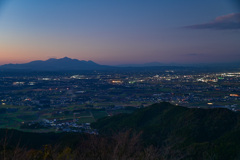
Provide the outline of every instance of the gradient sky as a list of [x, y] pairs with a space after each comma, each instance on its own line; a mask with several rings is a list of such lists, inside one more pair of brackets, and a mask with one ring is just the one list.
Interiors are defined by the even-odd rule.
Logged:
[[49, 58], [61, 58], [66, 56], [83, 60], [92, 60], [98, 63], [112, 65], [116, 64], [143, 63], [151, 62], [176, 63], [229, 62], [236, 61], [240, 61], [240, 6], [237, 0], [203, 0], [199, 1], [193, 0], [167, 0], [163, 1], [159, 0], [0, 0], [0, 64], [13, 63], [22, 63], [34, 60], [45, 60]]

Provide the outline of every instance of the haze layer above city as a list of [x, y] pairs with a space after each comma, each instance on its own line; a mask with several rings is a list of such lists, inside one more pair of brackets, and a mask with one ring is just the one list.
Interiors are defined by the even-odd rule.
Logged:
[[176, 1], [178, 0], [166, 1], [144, 0], [123, 0], [119, 1], [103, 0], [85, 0], [79, 1], [71, 0], [67, 1], [47, 0], [36, 1], [20, 0], [0, 0], [0, 65], [11, 63], [26, 63], [35, 60], [46, 60], [50, 58], [61, 58], [65, 56], [81, 60], [91, 60], [99, 64], [106, 65], [138, 64], [154, 62], [187, 64], [192, 63], [226, 63], [239, 61], [240, 57], [240, 47], [239, 43], [240, 31], [240, 7], [238, 1], [230, 0]]

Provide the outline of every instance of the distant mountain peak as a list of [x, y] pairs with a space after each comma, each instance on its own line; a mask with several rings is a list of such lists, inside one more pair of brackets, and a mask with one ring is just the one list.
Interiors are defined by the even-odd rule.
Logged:
[[70, 59], [72, 58], [66, 57], [61, 58], [64, 59]]
[[73, 59], [68, 57], [65, 57], [61, 58], [50, 58], [47, 60], [45, 61], [58, 60], [75, 60]]
[[22, 70], [26, 70], [51, 71], [71, 70], [96, 70], [109, 68], [111, 66], [106, 66], [98, 64], [92, 61], [89, 61], [74, 59], [68, 57], [65, 57], [57, 59], [55, 58], [51, 58], [47, 60], [43, 61], [41, 60], [33, 61], [28, 63], [20, 64], [8, 64], [0, 66], [0, 69]]
[[73, 59], [68, 57], [64, 57], [62, 58], [57, 59], [60, 60], [76, 60], [78, 59]]

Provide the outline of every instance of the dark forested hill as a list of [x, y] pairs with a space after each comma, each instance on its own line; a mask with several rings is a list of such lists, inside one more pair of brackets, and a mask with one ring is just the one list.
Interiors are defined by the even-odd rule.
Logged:
[[226, 109], [193, 109], [172, 105], [168, 103], [162, 103], [158, 104], [155, 104], [149, 107], [143, 108], [132, 114], [124, 114], [112, 117], [107, 117], [91, 125], [99, 130], [102, 135], [111, 135], [123, 130], [131, 129], [138, 132], [142, 131], [143, 133], [142, 138], [145, 144], [171, 148], [177, 150], [187, 157], [196, 159], [196, 157], [202, 158], [203, 154], [214, 157], [217, 159], [233, 159], [240, 155], [240, 140], [239, 136], [240, 132], [240, 127], [239, 114]]
[[173, 105], [169, 103], [156, 104], [137, 110], [133, 113], [129, 114], [121, 114], [111, 117], [102, 118], [91, 126], [99, 130], [100, 135], [90, 135], [74, 133], [28, 133], [11, 130], [0, 130], [0, 158], [9, 159], [39, 159], [80, 159], [108, 159], [131, 159], [172, 160], [176, 159], [193, 160], [211, 159], [224, 160], [234, 160], [240, 158], [240, 114], [226, 109], [192, 109]]

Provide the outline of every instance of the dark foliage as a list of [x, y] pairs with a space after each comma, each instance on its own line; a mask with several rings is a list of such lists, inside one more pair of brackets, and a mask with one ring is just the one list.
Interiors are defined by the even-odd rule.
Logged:
[[159, 104], [155, 104], [149, 107], [144, 108], [137, 111], [132, 114], [124, 114], [102, 119], [92, 125], [93, 127], [99, 129], [101, 135], [112, 135], [120, 131], [125, 130], [132, 129], [138, 132], [142, 131], [143, 133], [142, 138], [145, 145], [152, 145], [163, 148], [172, 148], [171, 152], [175, 150], [181, 151], [181, 155], [184, 155], [184, 159], [205, 159], [212, 156], [216, 159], [233, 159], [240, 155], [240, 140], [238, 136], [240, 132], [240, 116], [239, 114], [226, 109], [206, 109], [186, 108], [172, 105], [169, 103], [161, 103]]
[[221, 160], [232, 159], [238, 159], [240, 156], [240, 118], [239, 114], [226, 109], [191, 109], [172, 105], [168, 103], [161, 103], [137, 110], [131, 114], [121, 114], [116, 116], [104, 118], [93, 124], [91, 126], [99, 129], [100, 135], [90, 135], [74, 133], [33, 133], [21, 132], [14, 130], [0, 130], [0, 159], [16, 159], [23, 160], [34, 159], [38, 160], [46, 159], [51, 159], [55, 160], [68, 159], [74, 160], [81, 159], [102, 159], [106, 160], [110, 159], [123, 160], [128, 159], [153, 160], [157, 159], [164, 160], [173, 160], [184, 159], [188, 160], [217, 159]]

